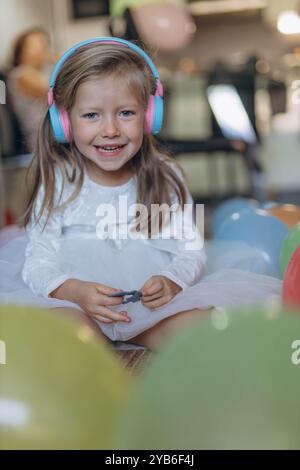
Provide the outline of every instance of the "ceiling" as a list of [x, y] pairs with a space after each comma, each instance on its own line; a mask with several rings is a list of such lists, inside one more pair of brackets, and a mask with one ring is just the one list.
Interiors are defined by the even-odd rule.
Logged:
[[199, 16], [224, 15], [249, 14], [249, 12], [258, 12], [260, 11], [267, 23], [271, 24], [272, 26], [276, 26], [278, 15], [281, 12], [285, 10], [299, 10], [300, 4], [300, 0], [187, 0], [187, 5], [190, 12], [193, 16]]

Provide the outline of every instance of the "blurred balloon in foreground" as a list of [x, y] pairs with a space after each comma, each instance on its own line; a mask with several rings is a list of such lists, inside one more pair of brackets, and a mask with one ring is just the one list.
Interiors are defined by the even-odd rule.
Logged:
[[300, 247], [299, 245], [293, 254], [287, 267], [284, 276], [282, 294], [284, 303], [292, 307], [297, 307], [300, 311]]
[[291, 204], [282, 204], [267, 209], [267, 212], [272, 215], [276, 217], [280, 220], [287, 225], [288, 229], [292, 227], [299, 222], [300, 222], [300, 209], [297, 205]]
[[219, 240], [229, 240], [242, 241], [247, 243], [253, 248], [255, 248], [263, 252], [269, 264], [269, 272], [265, 274], [280, 278], [281, 274], [279, 263], [279, 259], [282, 242], [288, 233], [287, 227], [278, 219], [270, 215], [265, 211], [258, 209], [251, 211], [245, 211], [233, 214], [230, 218], [219, 227], [214, 237]]
[[212, 231], [214, 235], [223, 222], [227, 220], [233, 213], [240, 212], [246, 209], [250, 210], [254, 210], [258, 207], [259, 203], [254, 199], [250, 199], [238, 197], [226, 200], [219, 205], [216, 209], [213, 215], [212, 220]]
[[24, 307], [0, 306], [0, 339], [6, 346], [6, 365], [0, 365], [0, 449], [95, 449], [108, 448], [116, 416], [127, 392], [130, 383], [128, 377], [112, 354], [90, 328], [81, 323], [44, 311]]
[[113, 445], [119, 449], [295, 449], [300, 447], [300, 408], [299, 404], [300, 374], [296, 364], [300, 362], [300, 344], [295, 343], [295, 339], [300, 337], [300, 317], [287, 313], [278, 315], [274, 310], [259, 311], [236, 311], [229, 314], [218, 312], [183, 331], [169, 343], [151, 364], [147, 374], [137, 386], [123, 415], [117, 430]]
[[162, 3], [158, 4], [154, 3], [147, 3], [132, 7], [131, 11], [135, 26], [142, 40], [150, 47], [168, 52], [172, 51], [176, 51], [185, 47], [191, 40], [196, 30], [196, 26], [192, 18], [182, 6], [177, 5], [170, 3]]
[[289, 232], [283, 241], [281, 248], [280, 255], [280, 268], [283, 275], [285, 271], [292, 255], [300, 243], [300, 223], [298, 224], [297, 224], [289, 230]]
[[278, 206], [278, 202], [273, 201], [269, 200], [271, 201], [266, 201], [260, 204], [260, 208], [266, 210], [267, 210], [274, 207]]

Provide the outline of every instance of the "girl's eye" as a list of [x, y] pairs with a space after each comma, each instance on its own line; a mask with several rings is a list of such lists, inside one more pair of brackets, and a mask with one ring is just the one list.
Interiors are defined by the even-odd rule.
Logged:
[[130, 110], [125, 110], [121, 111], [121, 114], [125, 117], [129, 117], [135, 115], [135, 112]]
[[96, 118], [98, 116], [96, 112], [89, 112], [91, 113], [87, 113], [83, 115], [84, 118], [89, 119], [91, 120]]

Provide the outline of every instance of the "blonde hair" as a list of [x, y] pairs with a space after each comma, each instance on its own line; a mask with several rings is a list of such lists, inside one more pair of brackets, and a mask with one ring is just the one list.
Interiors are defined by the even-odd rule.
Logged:
[[[134, 51], [124, 46], [96, 43], [79, 48], [64, 62], [57, 76], [53, 91], [54, 99], [58, 108], [65, 108], [69, 113], [74, 104], [77, 90], [81, 84], [93, 79], [112, 75], [127, 82], [129, 87], [136, 93], [138, 98], [146, 110], [149, 95], [155, 91], [155, 80], [145, 60]], [[81, 190], [84, 178], [84, 157], [76, 147], [75, 143], [69, 144], [62, 144], [57, 142], [54, 137], [50, 122], [48, 109], [42, 120], [38, 135], [36, 150], [28, 171], [27, 180], [33, 181], [29, 201], [23, 219], [24, 227], [28, 224], [32, 216], [39, 189], [42, 185], [44, 189], [44, 196], [39, 212], [36, 216], [37, 223], [45, 211], [47, 212], [46, 225], [53, 211], [63, 207], [77, 197]], [[144, 135], [141, 148], [131, 161], [132, 168], [137, 178], [137, 202], [146, 206], [150, 215], [148, 221], [150, 228], [151, 210], [151, 204], [166, 204], [171, 205], [172, 195], [176, 195], [179, 204], [182, 208], [187, 198], [185, 187], [179, 175], [182, 171], [177, 163], [158, 145], [153, 136]], [[55, 183], [56, 169], [60, 169], [63, 179], [58, 202], [61, 202], [64, 185], [66, 181], [75, 185], [74, 191], [68, 199], [60, 206], [55, 205]]]

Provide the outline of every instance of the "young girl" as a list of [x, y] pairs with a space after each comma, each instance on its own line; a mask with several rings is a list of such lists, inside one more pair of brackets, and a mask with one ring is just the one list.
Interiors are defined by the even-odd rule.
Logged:
[[[226, 270], [204, 277], [205, 259], [201, 237], [191, 222], [186, 222], [189, 228], [183, 237], [167, 236], [169, 227], [177, 227], [182, 213], [180, 209], [192, 202], [179, 167], [157, 145], [151, 134], [159, 132], [162, 121], [162, 87], [155, 66], [145, 52], [124, 40], [113, 38], [95, 38], [73, 47], [62, 56], [51, 77], [47, 111], [41, 125], [36, 152], [31, 167], [33, 187], [25, 217], [27, 235], [11, 242], [0, 255], [0, 301], [30, 303], [53, 309], [57, 312], [80, 317], [112, 340], [122, 340], [154, 347], [158, 346], [168, 332], [178, 328], [184, 323], [196, 320], [213, 306], [230, 306], [238, 303], [264, 300], [269, 294], [280, 294], [280, 281], [269, 277]], [[151, 208], [158, 204], [168, 207], [178, 204], [169, 221], [151, 213]], [[142, 295], [140, 301], [122, 304], [124, 297], [114, 297], [119, 291], [139, 290]], [[125, 201], [127, 208], [138, 207], [137, 213], [123, 210]], [[153, 221], [159, 224], [152, 233]], [[109, 214], [103, 224], [103, 213]], [[192, 241], [193, 249], [188, 249]]]

